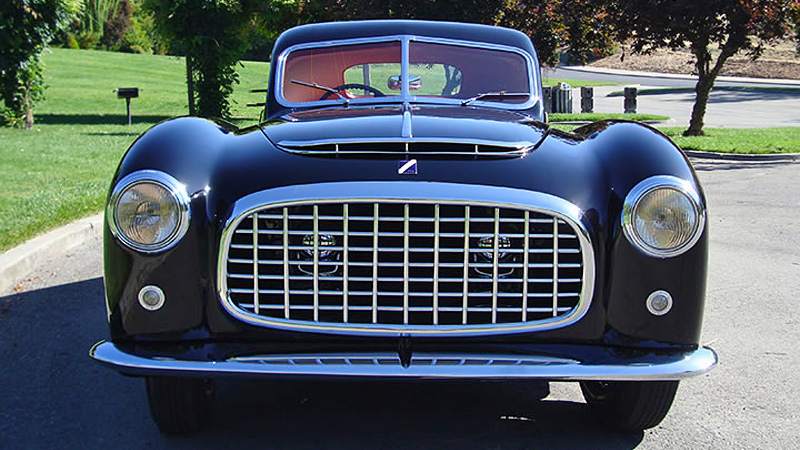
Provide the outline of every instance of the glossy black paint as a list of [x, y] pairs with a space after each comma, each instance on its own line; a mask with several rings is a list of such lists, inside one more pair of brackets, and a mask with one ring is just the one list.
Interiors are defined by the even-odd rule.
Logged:
[[[461, 108], [425, 105], [356, 107], [285, 111], [268, 102], [273, 119], [256, 128], [240, 131], [226, 124], [195, 118], [177, 118], [155, 126], [136, 141], [123, 158], [111, 187], [129, 173], [144, 169], [162, 170], [185, 184], [192, 199], [190, 230], [170, 251], [147, 256], [128, 249], [113, 238], [106, 223], [104, 253], [107, 300], [112, 341], [160, 344], [163, 350], [175, 343], [229, 346], [239, 353], [251, 349], [309, 350], [322, 347], [333, 350], [355, 345], [361, 349], [397, 349], [397, 338], [371, 338], [281, 331], [247, 325], [231, 318], [221, 307], [216, 286], [217, 262], [221, 233], [236, 201], [249, 194], [283, 186], [332, 182], [389, 181], [440, 182], [508, 187], [550, 194], [573, 203], [583, 211], [582, 221], [594, 245], [596, 268], [593, 304], [583, 319], [572, 325], [556, 330], [476, 338], [414, 338], [414, 344], [435, 350], [459, 346], [489, 348], [493, 345], [522, 352], [529, 346], [572, 344], [578, 353], [597, 345], [609, 353], [614, 349], [697, 347], [701, 324], [708, 248], [707, 230], [690, 252], [666, 260], [649, 256], [634, 248], [623, 235], [620, 219], [624, 198], [638, 182], [655, 175], [670, 175], [686, 180], [703, 194], [696, 176], [686, 157], [668, 138], [643, 124], [605, 120], [566, 134], [552, 129], [527, 113], [466, 106]], [[419, 174], [411, 178], [397, 173], [397, 159], [362, 157], [336, 158], [295, 155], [279, 148], [280, 143], [350, 138], [403, 140], [403, 120], [410, 120], [414, 140], [491, 141], [522, 144], [530, 150], [522, 157], [487, 159], [419, 157]], [[494, 32], [494, 27], [408, 22], [302, 27], [283, 36], [276, 45], [276, 54], [293, 44], [314, 39], [336, 39], [380, 33], [387, 35], [436, 33], [456, 39], [479, 39], [521, 47], [535, 55], [527, 37], [522, 43], [517, 33]], [[138, 306], [137, 291], [146, 284], [158, 284], [166, 294], [166, 306], [152, 313]], [[662, 318], [651, 315], [645, 307], [646, 296], [658, 289], [668, 290], [674, 297], [674, 310]]]

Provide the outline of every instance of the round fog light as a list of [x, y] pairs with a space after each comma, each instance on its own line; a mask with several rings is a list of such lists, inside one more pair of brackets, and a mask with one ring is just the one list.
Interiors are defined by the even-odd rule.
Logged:
[[165, 296], [163, 292], [159, 287], [153, 285], [149, 285], [144, 287], [139, 291], [138, 298], [140, 305], [144, 308], [150, 311], [154, 311], [159, 309], [165, 304]]
[[646, 305], [649, 312], [654, 315], [659, 316], [667, 314], [671, 309], [673, 302], [671, 295], [668, 292], [661, 290], [651, 293], [647, 300]]

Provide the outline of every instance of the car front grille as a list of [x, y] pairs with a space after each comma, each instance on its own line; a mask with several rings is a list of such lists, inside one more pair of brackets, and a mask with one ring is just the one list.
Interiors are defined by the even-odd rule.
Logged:
[[428, 200], [390, 200], [362, 201], [327, 199], [260, 206], [235, 219], [223, 242], [222, 302], [241, 319], [255, 324], [317, 331], [362, 333], [459, 334], [505, 332], [562, 326], [580, 318], [589, 305], [593, 265], [590, 246], [581, 227], [567, 217], [553, 212], [515, 206]]

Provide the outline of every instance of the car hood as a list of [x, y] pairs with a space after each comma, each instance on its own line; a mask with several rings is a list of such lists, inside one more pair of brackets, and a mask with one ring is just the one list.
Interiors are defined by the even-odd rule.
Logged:
[[274, 144], [285, 150], [301, 152], [334, 151], [366, 153], [380, 152], [391, 147], [404, 146], [391, 151], [408, 151], [407, 143], [421, 153], [426, 150], [453, 153], [486, 151], [519, 153], [532, 150], [541, 142], [547, 133], [548, 127], [541, 123], [532, 121], [528, 116], [509, 111], [470, 107], [414, 107], [391, 106], [386, 107], [320, 109], [292, 113], [264, 124], [263, 131]]

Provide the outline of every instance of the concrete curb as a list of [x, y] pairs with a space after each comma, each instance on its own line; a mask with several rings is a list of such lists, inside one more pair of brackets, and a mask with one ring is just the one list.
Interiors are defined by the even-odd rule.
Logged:
[[710, 160], [740, 161], [753, 162], [765, 162], [767, 161], [778, 162], [782, 161], [787, 162], [793, 162], [800, 161], [800, 153], [770, 154], [745, 154], [725, 153], [690, 150], [683, 150], [686, 155], [691, 158]]
[[82, 219], [32, 239], [18, 246], [0, 254], [0, 293], [8, 292], [13, 288], [13, 284], [21, 280], [35, 270], [37, 266], [62, 254], [84, 243], [93, 238], [100, 238], [103, 213]]
[[[585, 66], [562, 66], [561, 69], [580, 72], [616, 75], [623, 75], [647, 78], [660, 78], [696, 81], [698, 77], [694, 75], [678, 74], [643, 72], [606, 68]], [[718, 76], [717, 81], [737, 83], [747, 83], [771, 85], [785, 85], [800, 86], [800, 80], [782, 79], [754, 78], [723, 76]]]

